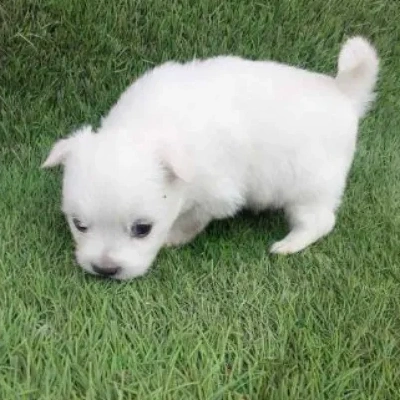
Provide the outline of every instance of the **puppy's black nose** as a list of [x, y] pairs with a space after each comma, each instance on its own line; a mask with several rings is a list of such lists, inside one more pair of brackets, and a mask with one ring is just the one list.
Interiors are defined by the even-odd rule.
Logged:
[[102, 268], [95, 264], [92, 264], [92, 268], [94, 272], [102, 276], [109, 277], [116, 275], [121, 269], [120, 267], [106, 267]]

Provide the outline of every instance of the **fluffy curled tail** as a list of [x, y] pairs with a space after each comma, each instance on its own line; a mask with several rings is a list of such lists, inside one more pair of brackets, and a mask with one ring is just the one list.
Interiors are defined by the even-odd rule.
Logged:
[[347, 95], [353, 103], [360, 117], [364, 116], [368, 110], [369, 106], [374, 99], [374, 89], [378, 75], [379, 63], [377, 54], [373, 46], [365, 39], [361, 37], [354, 37], [347, 40], [342, 47], [339, 55], [338, 64], [338, 73], [336, 79], [338, 85], [341, 91]]

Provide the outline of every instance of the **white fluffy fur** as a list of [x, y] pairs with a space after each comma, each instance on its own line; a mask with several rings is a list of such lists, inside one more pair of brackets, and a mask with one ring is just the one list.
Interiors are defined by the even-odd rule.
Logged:
[[[146, 273], [162, 245], [178, 245], [189, 241], [202, 231], [211, 220], [230, 217], [244, 207], [259, 210], [271, 207], [284, 209], [291, 225], [290, 233], [271, 247], [273, 253], [292, 253], [300, 251], [332, 230], [335, 223], [335, 210], [339, 206], [354, 153], [359, 119], [367, 110], [378, 73], [378, 60], [374, 49], [364, 38], [356, 37], [347, 41], [340, 52], [338, 74], [335, 78], [272, 62], [256, 62], [234, 57], [220, 57], [183, 64], [170, 62], [156, 68], [146, 74], [129, 87], [104, 119], [98, 133], [93, 133], [91, 127], [84, 127], [70, 137], [56, 143], [45, 162], [44, 167], [64, 164], [63, 207], [77, 244], [77, 260], [84, 269], [93, 273], [92, 264], [100, 265], [103, 269], [120, 266], [114, 278], [125, 279]], [[145, 239], [132, 238], [129, 233], [132, 222], [143, 219], [153, 223], [152, 231]], [[86, 233], [79, 233], [71, 221], [74, 216], [89, 228]]]

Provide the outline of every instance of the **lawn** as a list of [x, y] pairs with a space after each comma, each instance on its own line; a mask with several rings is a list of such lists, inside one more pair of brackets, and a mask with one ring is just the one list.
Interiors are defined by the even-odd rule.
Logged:
[[[0, 5], [0, 400], [156, 399], [240, 399], [400, 399], [400, 2], [392, 0], [241, 0], [136, 0], [3, 0]], [[185, 248], [163, 250], [150, 273], [141, 279], [122, 283], [102, 280], [86, 274], [74, 264], [72, 240], [60, 211], [60, 172], [39, 170], [52, 142], [86, 121], [96, 124], [126, 86], [147, 69], [167, 59], [187, 59], [230, 53], [257, 59], [269, 58], [326, 73], [335, 73], [338, 50], [345, 37], [355, 34], [365, 34], [376, 46], [382, 61], [377, 103], [361, 125], [358, 149], [336, 228], [331, 235], [300, 254], [286, 257], [268, 255], [268, 246], [287, 231], [282, 215], [269, 213], [255, 216], [245, 213], [235, 219], [214, 223], [197, 239]]]

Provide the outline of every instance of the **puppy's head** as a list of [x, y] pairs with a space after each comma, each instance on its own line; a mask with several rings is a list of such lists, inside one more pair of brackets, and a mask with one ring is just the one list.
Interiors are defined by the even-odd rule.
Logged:
[[93, 133], [91, 127], [84, 127], [68, 138], [57, 141], [43, 165], [45, 168], [60, 165], [64, 167], [62, 207], [76, 243], [76, 255], [78, 263], [88, 272], [118, 279], [127, 279], [142, 275], [147, 271], [165, 241], [167, 235], [181, 208], [186, 181], [190, 179], [187, 166], [182, 160], [182, 153], [170, 150], [156, 141], [145, 141], [137, 144], [130, 135], [117, 133]]

